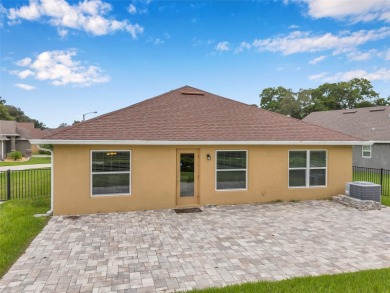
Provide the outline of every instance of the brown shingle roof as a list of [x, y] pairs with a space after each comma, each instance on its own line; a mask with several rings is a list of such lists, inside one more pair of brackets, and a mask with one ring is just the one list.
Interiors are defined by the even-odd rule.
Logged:
[[304, 121], [331, 129], [366, 140], [379, 141], [390, 141], [390, 106], [380, 106], [378, 107], [371, 107], [345, 110], [341, 110], [318, 112], [313, 112], [303, 119]]
[[360, 140], [353, 137], [278, 114], [222, 97], [187, 86], [186, 86], [130, 106], [75, 125], [53, 134], [47, 136], [43, 139], [64, 140], [142, 140], [175, 141], [353, 141]]

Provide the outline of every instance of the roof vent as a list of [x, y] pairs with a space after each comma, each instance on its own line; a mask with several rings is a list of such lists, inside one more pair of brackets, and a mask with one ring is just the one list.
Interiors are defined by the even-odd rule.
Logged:
[[383, 111], [386, 109], [384, 108], [381, 108], [377, 109], [373, 109], [368, 112], [376, 112]]
[[358, 111], [356, 110], [352, 111], [343, 112], [343, 114], [350, 114], [355, 113]]
[[184, 95], [193, 95], [204, 96], [204, 92], [188, 91], [182, 91], [181, 94]]

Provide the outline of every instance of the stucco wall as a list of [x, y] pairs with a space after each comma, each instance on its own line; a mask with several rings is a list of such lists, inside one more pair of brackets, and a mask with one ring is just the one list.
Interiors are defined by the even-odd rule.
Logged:
[[362, 146], [353, 146], [353, 164], [354, 166], [370, 168], [379, 168], [390, 169], [390, 144], [373, 144], [372, 149], [371, 158], [362, 158]]
[[[315, 147], [311, 146], [256, 146], [200, 147], [188, 146], [199, 149], [199, 204], [236, 204], [260, 202], [268, 202], [276, 200], [299, 200], [328, 198], [332, 195], [342, 193], [344, 189], [344, 183], [352, 180], [352, 147], [344, 146]], [[54, 150], [54, 215], [91, 213], [154, 209], [164, 209], [176, 207], [176, 150], [184, 147], [166, 146], [74, 146], [55, 145]], [[116, 196], [90, 197], [90, 150], [132, 150], [131, 171], [131, 196]], [[327, 187], [301, 188], [288, 188], [288, 153], [289, 149], [328, 149], [328, 158]], [[215, 191], [215, 151], [224, 149], [233, 150], [248, 150], [248, 189], [243, 191]], [[211, 160], [207, 160], [206, 154], [211, 154]]]

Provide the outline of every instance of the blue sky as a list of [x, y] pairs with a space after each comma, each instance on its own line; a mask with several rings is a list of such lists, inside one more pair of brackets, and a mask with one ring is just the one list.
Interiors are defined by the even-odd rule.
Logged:
[[390, 0], [369, 0], [223, 1], [83, 0], [75, 1], [65, 0], [0, 0], [0, 96], [10, 104], [20, 107], [31, 117], [38, 119], [50, 127], [56, 127], [61, 123], [71, 123], [75, 120], [81, 120], [83, 113], [95, 111], [100, 115], [185, 85], [189, 85], [250, 104], [259, 104], [259, 93], [266, 87], [282, 86], [297, 90], [301, 88], [313, 88], [325, 82], [338, 82], [356, 77], [369, 79], [382, 97], [390, 97]]

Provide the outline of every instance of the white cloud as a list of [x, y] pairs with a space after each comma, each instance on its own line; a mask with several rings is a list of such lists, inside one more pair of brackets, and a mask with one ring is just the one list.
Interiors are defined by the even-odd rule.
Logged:
[[316, 80], [324, 78], [327, 74], [327, 72], [323, 72], [318, 74], [308, 76], [308, 79], [311, 80]]
[[352, 51], [348, 53], [347, 52], [347, 56], [350, 60], [355, 61], [366, 61], [374, 57], [374, 56], [378, 56], [381, 55], [377, 50], [373, 49], [365, 52], [363, 52], [356, 50]]
[[329, 82], [348, 81], [354, 78], [363, 78], [367, 79], [371, 81], [390, 81], [390, 69], [386, 68], [382, 68], [372, 72], [368, 72], [362, 69], [353, 70], [345, 72], [339, 72], [333, 75], [329, 76], [328, 77], [326, 72], [315, 75], [312, 75], [308, 77], [311, 80], [315, 80], [319, 79], [323, 82]]
[[386, 22], [390, 22], [390, 0], [300, 0], [308, 5], [308, 14], [314, 18], [322, 18], [327, 17], [339, 19], [347, 18], [353, 22], [364, 21], [381, 20]]
[[385, 54], [385, 58], [384, 56], [385, 60], [389, 61], [390, 59], [390, 50], [389, 48]]
[[236, 48], [234, 52], [236, 53], [240, 53], [245, 50], [250, 50], [252, 46], [250, 43], [245, 42], [241, 42], [241, 45], [240, 43], [239, 47]]
[[8, 16], [12, 24], [21, 20], [27, 20], [31, 21], [46, 20], [53, 26], [59, 28], [58, 32], [61, 37], [65, 37], [69, 29], [82, 30], [93, 35], [104, 35], [120, 31], [127, 31], [134, 39], [139, 34], [143, 32], [143, 27], [137, 24], [132, 24], [127, 20], [119, 21], [106, 16], [111, 9], [111, 5], [100, 0], [86, 0], [73, 5], [64, 0], [30, 0], [29, 4], [18, 8], [10, 8], [8, 11]]
[[291, 25], [287, 28], [291, 29], [295, 29], [299, 28], [299, 26], [294, 24]]
[[218, 51], [222, 52], [224, 51], [228, 51], [230, 50], [229, 46], [229, 42], [225, 41], [221, 42], [219, 42], [216, 46], [215, 50]]
[[48, 51], [40, 53], [33, 61], [30, 57], [30, 62], [27, 62], [29, 58], [22, 59], [16, 62], [16, 64], [27, 69], [19, 71], [14, 71], [13, 74], [16, 74], [19, 78], [24, 79], [28, 77], [32, 77], [37, 80], [43, 80], [48, 81], [53, 85], [58, 86], [71, 84], [69, 85], [89, 86], [96, 83], [104, 83], [110, 80], [109, 76], [103, 74], [103, 72], [98, 66], [86, 66], [82, 65], [82, 62], [74, 60], [76, 54], [76, 50], [67, 50], [65, 51]]
[[326, 60], [326, 56], [324, 55], [317, 57], [309, 61], [309, 64], [314, 65], [324, 60], [325, 58]]
[[335, 35], [331, 33], [327, 33], [320, 35], [314, 35], [310, 32], [295, 31], [288, 34], [288, 35], [265, 39], [257, 39], [253, 41], [252, 46], [260, 51], [280, 52], [285, 55], [307, 52], [316, 52], [328, 50], [332, 50], [334, 54], [344, 53], [353, 50], [360, 45], [377, 40], [384, 39], [390, 36], [390, 27], [381, 27], [383, 28], [372, 30], [362, 30], [354, 32], [345, 31]]
[[22, 59], [14, 63], [17, 65], [20, 66], [28, 66], [30, 63], [31, 65], [32, 59], [28, 57], [23, 59]]
[[130, 4], [128, 8], [128, 12], [131, 14], [136, 14], [137, 12], [137, 10], [134, 4]]
[[35, 89], [35, 87], [30, 85], [21, 83], [16, 83], [18, 84], [13, 85], [21, 89], [25, 90], [30, 91], [34, 89]]

